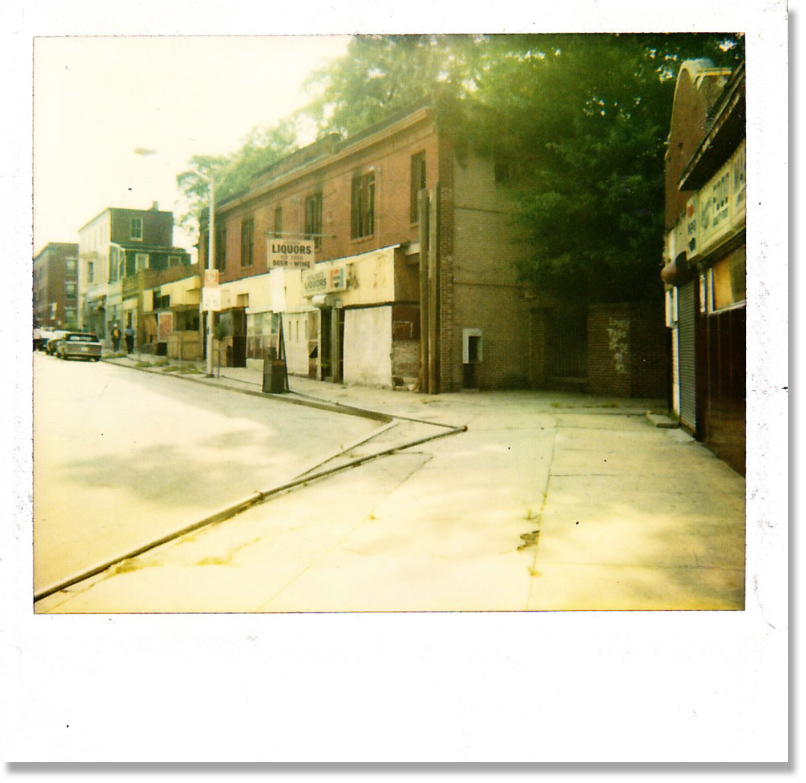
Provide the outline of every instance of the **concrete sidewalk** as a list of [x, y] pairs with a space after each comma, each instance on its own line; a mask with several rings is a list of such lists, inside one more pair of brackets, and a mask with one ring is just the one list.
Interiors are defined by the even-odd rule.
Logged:
[[[352, 406], [419, 422], [468, 427], [466, 431], [401, 450], [280, 495], [241, 514], [164, 545], [37, 603], [38, 612], [259, 612], [742, 609], [744, 605], [744, 479], [679, 430], [662, 427], [645, 414], [664, 412], [661, 401], [612, 399], [550, 392], [498, 392], [437, 395], [343, 386], [290, 377], [291, 394], [278, 396], [288, 402]], [[256, 395], [262, 393], [261, 370], [221, 368], [221, 378], [183, 377]], [[351, 450], [351, 457], [368, 454], [379, 445], [370, 441]]]

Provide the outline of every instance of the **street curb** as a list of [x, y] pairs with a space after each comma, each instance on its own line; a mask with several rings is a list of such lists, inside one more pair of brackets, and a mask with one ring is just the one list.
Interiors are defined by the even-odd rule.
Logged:
[[668, 429], [676, 429], [680, 426], [678, 421], [666, 415], [654, 413], [650, 411], [646, 411], [646, 417], [651, 424], [657, 428]]
[[[149, 551], [210, 525], [227, 520], [247, 510], [276, 496], [382, 457], [386, 456], [441, 438], [467, 431], [466, 425], [390, 447], [375, 453], [356, 458], [345, 463], [314, 473], [307, 472], [290, 481], [262, 491], [256, 491], [246, 498], [223, 508], [197, 521], [128, 552], [71, 577], [34, 594], [34, 603], [49, 597], [79, 583], [98, 575], [120, 563], [133, 559]], [[331, 454], [322, 464], [333, 459]]]
[[[326, 401], [306, 400], [288, 397], [284, 394], [273, 394], [268, 392], [245, 389], [225, 383], [213, 383], [207, 379], [196, 378], [178, 373], [160, 373], [156, 368], [131, 366], [114, 360], [102, 358], [102, 361], [124, 368], [177, 379], [223, 390], [230, 391], [266, 399], [271, 399], [291, 404], [309, 407], [326, 411], [365, 418], [387, 423], [398, 417], [383, 413]], [[300, 394], [292, 391], [287, 394]], [[448, 425], [438, 425], [443, 427]]]

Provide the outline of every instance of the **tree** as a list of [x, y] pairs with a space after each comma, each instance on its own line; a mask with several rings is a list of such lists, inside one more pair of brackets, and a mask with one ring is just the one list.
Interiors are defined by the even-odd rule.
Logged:
[[459, 93], [471, 87], [478, 57], [482, 56], [485, 40], [483, 36], [439, 35], [359, 35], [351, 40], [346, 54], [310, 76], [306, 83], [307, 89], [317, 94], [307, 108], [308, 115], [316, 121], [319, 130], [350, 135], [382, 120], [417, 101], [429, 99], [437, 85], [452, 86]]
[[236, 152], [228, 156], [194, 156], [189, 162], [190, 168], [177, 176], [177, 184], [188, 205], [188, 210], [177, 220], [185, 229], [194, 229], [203, 212], [209, 209], [209, 183], [205, 177], [214, 179], [217, 204], [249, 188], [252, 178], [295, 150], [297, 133], [295, 117], [282, 120], [276, 127], [257, 126], [251, 129]]
[[486, 153], [517, 161], [518, 173], [509, 191], [516, 206], [516, 220], [527, 236], [519, 272], [534, 288], [573, 298], [580, 302], [644, 300], [662, 294], [658, 270], [662, 251], [664, 196], [663, 163], [675, 82], [682, 61], [708, 55], [719, 65], [734, 65], [744, 55], [740, 36], [716, 35], [587, 35], [533, 36], [491, 41], [496, 53], [487, 59], [487, 68], [478, 77], [473, 120], [460, 128], [460, 134]]

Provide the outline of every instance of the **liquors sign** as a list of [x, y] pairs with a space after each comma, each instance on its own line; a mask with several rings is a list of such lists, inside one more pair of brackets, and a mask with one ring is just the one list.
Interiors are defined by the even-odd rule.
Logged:
[[268, 262], [269, 268], [301, 269], [305, 270], [313, 268], [314, 263], [314, 240], [288, 240], [275, 238], [268, 240]]
[[347, 270], [345, 266], [335, 267], [315, 269], [303, 274], [302, 282], [304, 296], [307, 297], [338, 291], [342, 291], [347, 289]]

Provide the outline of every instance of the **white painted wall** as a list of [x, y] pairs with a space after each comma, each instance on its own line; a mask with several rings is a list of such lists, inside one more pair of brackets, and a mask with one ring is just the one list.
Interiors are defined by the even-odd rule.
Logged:
[[371, 308], [351, 310], [345, 310], [344, 345], [344, 383], [383, 387], [392, 387], [392, 310], [391, 305]]

